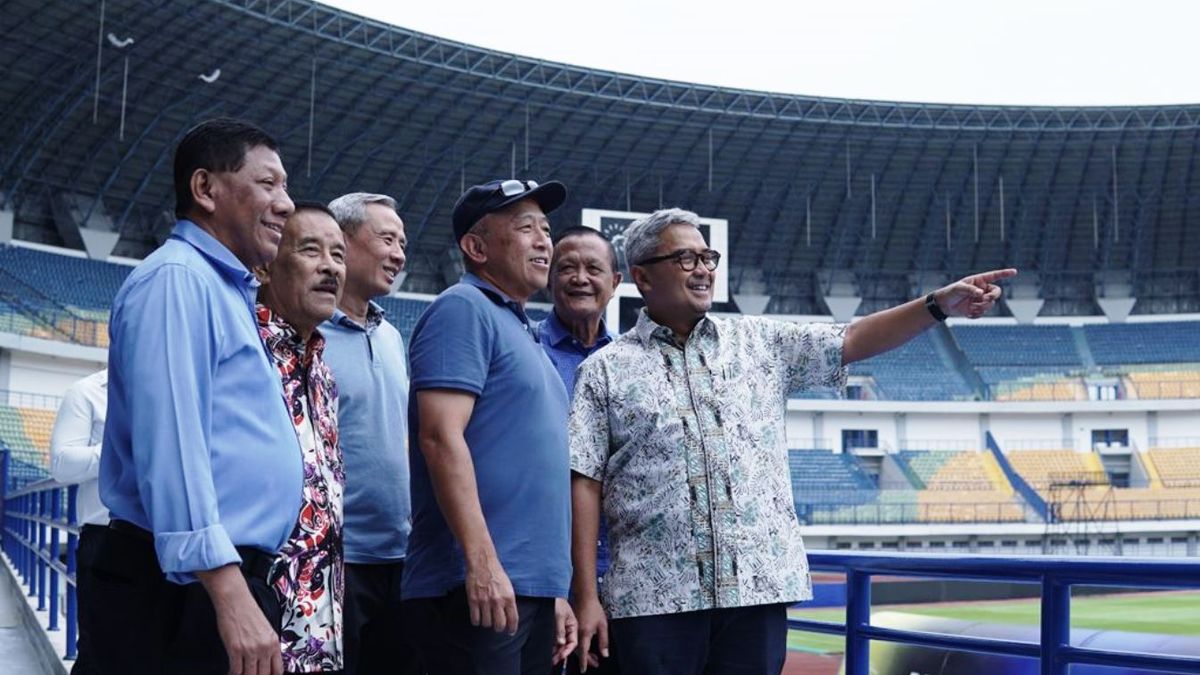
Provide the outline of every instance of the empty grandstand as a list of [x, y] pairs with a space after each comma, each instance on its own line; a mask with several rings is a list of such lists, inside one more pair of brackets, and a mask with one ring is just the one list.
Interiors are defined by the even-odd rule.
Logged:
[[[294, 194], [323, 200], [365, 186], [397, 196], [409, 226], [409, 272], [403, 290], [432, 293], [448, 284], [449, 210], [464, 184], [502, 174], [561, 178], [572, 190], [559, 224], [576, 224], [582, 207], [640, 210], [675, 204], [732, 222], [729, 261], [733, 294], [768, 296], [770, 313], [826, 314], [825, 296], [844, 293], [862, 298], [859, 314], [907, 300], [929, 285], [970, 270], [1013, 265], [1026, 271], [1020, 296], [1040, 299], [1042, 315], [1095, 315], [1108, 299], [1137, 298], [1133, 313], [1200, 312], [1200, 230], [1188, 226], [1190, 197], [1200, 185], [1200, 172], [1191, 171], [1191, 139], [1200, 127], [1200, 107], [1104, 108], [1000, 107], [838, 100], [718, 88], [600, 71], [489, 51], [373, 21], [307, 0], [175, 2], [107, 1], [106, 30], [136, 39], [122, 117], [123, 60], [102, 43], [98, 100], [91, 81], [97, 77], [96, 8], [88, 3], [6, 2], [7, 33], [0, 47], [0, 97], [11, 103], [0, 126], [0, 210], [9, 214], [16, 237], [82, 249], [95, 231], [115, 235], [115, 253], [140, 258], [165, 236], [173, 206], [168, 167], [171, 145], [186, 128], [208, 115], [235, 114], [263, 123], [280, 137]], [[296, 105], [295, 93], [312, 87], [316, 105]], [[210, 85], [196, 79], [216, 66], [222, 75]]]
[[[408, 228], [408, 266], [401, 290], [379, 301], [406, 340], [430, 300], [462, 271], [450, 251], [449, 210], [464, 185], [499, 175], [561, 179], [572, 192], [554, 227], [578, 224], [581, 209], [647, 210], [676, 204], [729, 221], [730, 312], [758, 304], [782, 320], [845, 320], [907, 300], [970, 270], [1015, 265], [1023, 272], [1008, 288], [1001, 319], [939, 325], [898, 349], [850, 367], [849, 392], [801, 391], [788, 405], [789, 468], [795, 506], [812, 549], [1028, 554], [1081, 551], [1194, 558], [1200, 550], [1200, 233], [1194, 225], [1200, 172], [1193, 170], [1200, 106], [1129, 108], [998, 107], [838, 100], [725, 89], [617, 74], [489, 51], [365, 19], [308, 0], [106, 1], [108, 31], [137, 38], [124, 121], [117, 115], [122, 63], [104, 46], [96, 92], [95, 8], [90, 2], [6, 2], [0, 56], [5, 114], [0, 121], [0, 390], [0, 431], [0, 449], [9, 451], [8, 490], [45, 477], [49, 436], [59, 384], [104, 364], [109, 309], [132, 261], [155, 249], [171, 227], [170, 148], [191, 124], [219, 113], [260, 121], [281, 139], [294, 195], [322, 200], [359, 188], [394, 194]], [[222, 67], [218, 81], [186, 86], [215, 65]], [[314, 109], [296, 105], [295, 93], [312, 86]]]

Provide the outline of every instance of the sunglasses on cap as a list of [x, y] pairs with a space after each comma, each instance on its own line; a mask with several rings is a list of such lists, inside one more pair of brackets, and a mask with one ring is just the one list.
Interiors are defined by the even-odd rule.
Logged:
[[537, 188], [539, 185], [536, 181], [528, 180], [509, 179], [500, 183], [499, 188], [500, 192], [506, 197], [514, 196]]

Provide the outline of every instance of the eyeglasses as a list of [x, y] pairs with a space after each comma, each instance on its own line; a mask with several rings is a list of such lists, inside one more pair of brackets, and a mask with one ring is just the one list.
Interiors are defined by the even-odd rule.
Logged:
[[710, 271], [714, 271], [717, 267], [721, 258], [721, 254], [714, 250], [708, 249], [698, 254], [688, 250], [681, 251], [645, 259], [635, 265], [648, 265], [673, 259], [683, 271], [690, 272], [695, 270], [698, 262], [702, 262], [705, 268]]
[[511, 197], [537, 188], [540, 185], [535, 181], [531, 180], [525, 181], [514, 179], [504, 180], [498, 188], [505, 197]]

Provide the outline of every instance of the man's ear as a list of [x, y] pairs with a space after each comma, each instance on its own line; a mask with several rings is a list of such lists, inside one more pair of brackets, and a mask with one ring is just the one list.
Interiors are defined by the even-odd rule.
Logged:
[[215, 213], [215, 205], [216, 201], [214, 193], [216, 189], [214, 174], [206, 169], [200, 168], [193, 172], [189, 183], [194, 204], [198, 209], [207, 214]]
[[477, 265], [481, 265], [487, 261], [487, 249], [486, 242], [483, 237], [476, 233], [468, 232], [462, 238], [459, 242], [459, 246], [460, 250], [467, 259]]
[[623, 276], [620, 271], [616, 271], [613, 278], [612, 289], [615, 291], [623, 280]]
[[652, 288], [652, 285], [646, 270], [639, 266], [632, 266], [630, 270], [633, 281], [640, 293], [644, 294]]

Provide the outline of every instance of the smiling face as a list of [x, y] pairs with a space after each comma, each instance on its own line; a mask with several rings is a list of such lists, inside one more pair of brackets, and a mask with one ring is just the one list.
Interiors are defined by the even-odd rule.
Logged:
[[388, 293], [396, 277], [403, 269], [406, 261], [405, 250], [407, 243], [404, 224], [398, 214], [384, 203], [372, 203], [365, 206], [365, 221], [346, 236], [347, 252], [346, 262], [347, 270], [345, 294], [363, 302]]
[[197, 206], [205, 213], [202, 225], [249, 269], [260, 267], [270, 262], [277, 253], [285, 221], [295, 208], [287, 192], [287, 175], [276, 152], [264, 146], [255, 146], [246, 151], [242, 165], [237, 171], [217, 172], [198, 171], [199, 186], [203, 194], [197, 198]]
[[561, 320], [568, 323], [576, 321], [595, 320], [602, 316], [621, 279], [620, 273], [613, 268], [612, 257], [608, 244], [597, 235], [581, 234], [565, 237], [555, 246], [550, 281], [555, 311]]
[[316, 326], [333, 315], [346, 275], [345, 259], [346, 249], [342, 232], [334, 219], [322, 211], [304, 208], [287, 219], [277, 257], [267, 266], [263, 279], [262, 301], [282, 317], [306, 338]]
[[[684, 271], [675, 260], [665, 260], [651, 264], [634, 266], [633, 277], [645, 301], [647, 310], [658, 323], [676, 329], [679, 333], [679, 327], [686, 326], [688, 331], [711, 309], [714, 293], [715, 273], [699, 262], [692, 271]], [[662, 231], [655, 256], [668, 255], [684, 251], [690, 251], [699, 255], [708, 248], [699, 230], [689, 224], [673, 224]]]
[[487, 216], [474, 226], [460, 241], [460, 246], [472, 264], [473, 272], [516, 301], [524, 302], [547, 284], [553, 247], [551, 243], [549, 221], [536, 201], [525, 199]]

